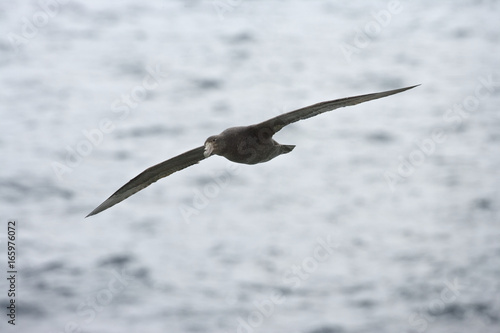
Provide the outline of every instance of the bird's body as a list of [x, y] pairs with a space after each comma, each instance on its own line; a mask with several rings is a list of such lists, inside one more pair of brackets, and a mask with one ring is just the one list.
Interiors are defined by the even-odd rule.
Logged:
[[91, 212], [87, 217], [103, 211], [118, 203], [160, 179], [199, 162], [213, 154], [222, 156], [233, 162], [245, 164], [254, 164], [266, 162], [282, 154], [290, 153], [296, 145], [281, 145], [273, 139], [273, 135], [287, 125], [301, 120], [306, 119], [337, 108], [354, 105], [376, 99], [399, 93], [415, 87], [413, 86], [388, 91], [338, 99], [319, 103], [280, 115], [260, 123], [248, 126], [231, 127], [216, 135], [211, 136], [206, 140], [204, 145], [196, 148], [158, 164], [147, 169], [119, 189], [105, 201]]
[[254, 164], [266, 162], [282, 154], [290, 152], [296, 146], [290, 145], [281, 145], [272, 138], [272, 133], [269, 129], [259, 127], [255, 125], [247, 126], [232, 127], [225, 130], [220, 134], [211, 137], [207, 139], [206, 148], [206, 158], [213, 153], [224, 157], [233, 162], [247, 164]]

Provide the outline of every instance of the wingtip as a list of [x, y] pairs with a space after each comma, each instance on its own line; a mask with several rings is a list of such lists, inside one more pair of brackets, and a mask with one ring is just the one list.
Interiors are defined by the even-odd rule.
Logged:
[[417, 85], [410, 86], [403, 88], [397, 89], [394, 91], [398, 92], [401, 92], [412, 89], [421, 85], [422, 84], [415, 84]]
[[101, 212], [102, 211], [104, 210], [102, 209], [101, 208], [102, 205], [101, 205], [97, 207], [93, 210], [86, 216], [84, 217], [87, 218], [91, 216], [95, 215]]
[[101, 204], [88, 214], [85, 218], [96, 215], [97, 214], [105, 210], [114, 205], [106, 206], [105, 204], [109, 203], [108, 202], [107, 200]]

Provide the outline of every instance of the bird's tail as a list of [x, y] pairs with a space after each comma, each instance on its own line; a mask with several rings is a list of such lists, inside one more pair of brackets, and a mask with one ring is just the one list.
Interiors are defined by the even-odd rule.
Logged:
[[285, 154], [291, 152], [295, 147], [295, 145], [279, 145], [281, 146], [281, 150], [282, 154]]

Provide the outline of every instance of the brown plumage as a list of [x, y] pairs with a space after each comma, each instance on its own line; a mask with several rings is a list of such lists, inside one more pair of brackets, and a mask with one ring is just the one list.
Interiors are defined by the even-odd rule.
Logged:
[[147, 169], [119, 189], [100, 205], [86, 216], [91, 216], [101, 212], [111, 207], [160, 179], [197, 163], [214, 154], [222, 156], [236, 163], [251, 164], [266, 162], [282, 154], [288, 153], [294, 149], [295, 145], [281, 145], [272, 138], [274, 134], [287, 125], [305, 119], [342, 107], [349, 106], [399, 93], [414, 87], [415, 86], [403, 88], [382, 92], [356, 96], [318, 103], [310, 106], [286, 113], [254, 125], [228, 128], [221, 133], [210, 137], [206, 140], [204, 145], [172, 158]]

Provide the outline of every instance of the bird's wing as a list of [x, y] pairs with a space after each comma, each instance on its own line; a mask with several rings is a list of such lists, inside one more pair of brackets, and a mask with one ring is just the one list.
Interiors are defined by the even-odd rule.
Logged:
[[85, 217], [97, 214], [105, 210], [122, 201], [160, 179], [168, 176], [173, 173], [195, 164], [206, 158], [204, 155], [204, 146], [199, 147], [191, 150], [153, 166], [147, 169], [131, 180], [119, 189], [106, 200]]
[[258, 128], [269, 130], [271, 130], [274, 134], [287, 125], [305, 119], [342, 107], [355, 105], [361, 103], [395, 94], [414, 88], [418, 85], [408, 87], [382, 92], [368, 94], [350, 97], [329, 101], [322, 102], [280, 115], [255, 125]]

